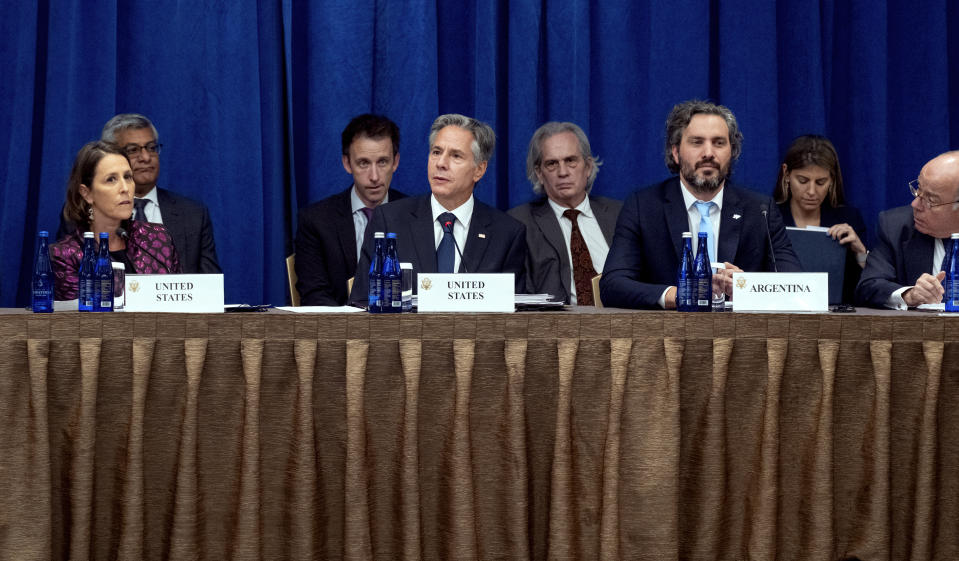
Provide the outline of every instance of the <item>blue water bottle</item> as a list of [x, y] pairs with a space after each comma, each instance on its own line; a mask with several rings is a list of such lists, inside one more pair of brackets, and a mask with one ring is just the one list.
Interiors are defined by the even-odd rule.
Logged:
[[38, 245], [35, 260], [32, 282], [32, 309], [34, 313], [53, 313], [54, 288], [54, 280], [49, 253], [48, 239], [49, 235], [47, 231], [41, 231], [38, 235]]
[[384, 240], [385, 234], [382, 232], [374, 232], [374, 254], [371, 258], [369, 273], [368, 296], [368, 311], [371, 313], [380, 313], [383, 311], [381, 301], [383, 282]]
[[383, 313], [400, 313], [402, 309], [402, 281], [400, 265], [397, 254], [397, 235], [393, 233], [387, 233], [383, 265], [382, 297], [381, 302]]
[[103, 231], [99, 235], [99, 251], [95, 267], [94, 294], [94, 312], [113, 312], [113, 299], [114, 295], [112, 262], [109, 251], [109, 234]]
[[94, 285], [96, 261], [96, 251], [93, 232], [84, 232], [84, 244], [80, 267], [78, 274], [78, 308], [80, 312], [88, 312], [93, 311]]
[[693, 292], [695, 284], [692, 250], [692, 236], [691, 232], [683, 232], [682, 236], [683, 242], [683, 247], [681, 259], [677, 274], [677, 284], [676, 305], [678, 311], [687, 312], [695, 311]]
[[950, 243], [946, 252], [944, 267], [945, 273], [944, 298], [946, 312], [959, 312], [959, 233], [952, 233]]
[[711, 311], [712, 296], [712, 271], [707, 249], [708, 239], [708, 233], [699, 231], [697, 251], [693, 264], [695, 283], [694, 295], [696, 311], [703, 312], [707, 312]]

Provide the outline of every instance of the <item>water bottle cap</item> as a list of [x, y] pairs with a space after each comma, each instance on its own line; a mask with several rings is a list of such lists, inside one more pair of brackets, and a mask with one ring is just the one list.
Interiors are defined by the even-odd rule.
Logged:
[[959, 232], [955, 233], [952, 233], [951, 235], [951, 239], [959, 239]]
[[698, 235], [699, 238], [708, 238], [708, 233], [706, 232], [699, 232]]
[[690, 232], [683, 232], [682, 234], [682, 238], [692, 238], [692, 233]]
[[102, 239], [107, 239], [109, 238], [109, 234], [106, 232], [100, 232], [99, 234], [99, 238]]
[[375, 232], [374, 234], [374, 238], [384, 238], [385, 236], [386, 235], [382, 232]]
[[49, 235], [48, 231], [40, 231], [38, 235], [40, 236], [38, 237], [49, 237]]
[[[391, 232], [386, 235], [387, 238], [391, 239], [395, 239], [397, 238], [397, 234]], [[957, 235], [959, 235], [958, 233]]]
[[86, 238], [93, 238], [95, 237], [93, 232], [84, 232], [83, 237]]

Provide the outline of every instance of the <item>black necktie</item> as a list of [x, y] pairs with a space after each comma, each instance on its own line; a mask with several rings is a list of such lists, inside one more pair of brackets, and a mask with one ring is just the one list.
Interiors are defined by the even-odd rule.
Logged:
[[145, 207], [149, 200], [144, 198], [134, 198], [134, 208], [135, 212], [133, 218], [134, 221], [140, 221], [147, 222], [145, 214]]
[[443, 237], [437, 249], [437, 272], [442, 273], [454, 273], [455, 255], [454, 239], [452, 233], [452, 229], [456, 219], [455, 215], [449, 212], [440, 214], [437, 219], [443, 229], [444, 233]]
[[570, 244], [570, 249], [572, 257], [573, 274], [578, 305], [590, 306], [594, 304], [592, 288], [592, 278], [596, 275], [588, 249], [577, 222], [580, 211], [573, 209], [568, 209], [562, 214], [571, 221], [572, 225]]

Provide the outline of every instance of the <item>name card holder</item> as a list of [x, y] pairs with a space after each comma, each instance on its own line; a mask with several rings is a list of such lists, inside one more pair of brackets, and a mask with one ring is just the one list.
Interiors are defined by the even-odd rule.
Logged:
[[475, 273], [441, 274], [437, 273], [418, 273], [417, 277], [418, 297], [418, 312], [513, 312], [515, 308], [515, 280], [513, 273], [497, 273], [493, 274]]
[[733, 281], [733, 310], [737, 312], [746, 311], [770, 311], [787, 312], [792, 311], [815, 312], [827, 312], [829, 299], [828, 274], [823, 272], [813, 273], [770, 273], [734, 272], [732, 277]]
[[124, 311], [139, 312], [211, 313], [224, 313], [224, 303], [223, 274], [162, 274], [160, 275], [126, 275], [125, 292], [126, 302]]

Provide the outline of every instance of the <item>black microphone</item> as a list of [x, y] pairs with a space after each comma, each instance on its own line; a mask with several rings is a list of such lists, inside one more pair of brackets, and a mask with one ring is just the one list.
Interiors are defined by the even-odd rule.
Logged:
[[[169, 268], [162, 259], [161, 259], [148, 248], [138, 243], [134, 240], [131, 240], [127, 231], [121, 226], [116, 229], [116, 234], [122, 238], [126, 243], [131, 243], [145, 252], [149, 255], [162, 266], [163, 266], [167, 274], [171, 273]], [[135, 264], [131, 263], [131, 264], [136, 270]]]
[[453, 223], [450, 219], [442, 223], [442, 227], [444, 232], [449, 234], [453, 240], [454, 246], [461, 259], [461, 264], [464, 273], [468, 273], [468, 270], [466, 269], [465, 262], [463, 255], [457, 243], [452, 231]]
[[778, 268], [776, 263], [775, 252], [771, 240], [771, 236], [768, 223], [768, 206], [765, 204], [761, 204], [761, 211], [763, 216], [766, 235], [773, 267], [774, 271], [778, 273]]

